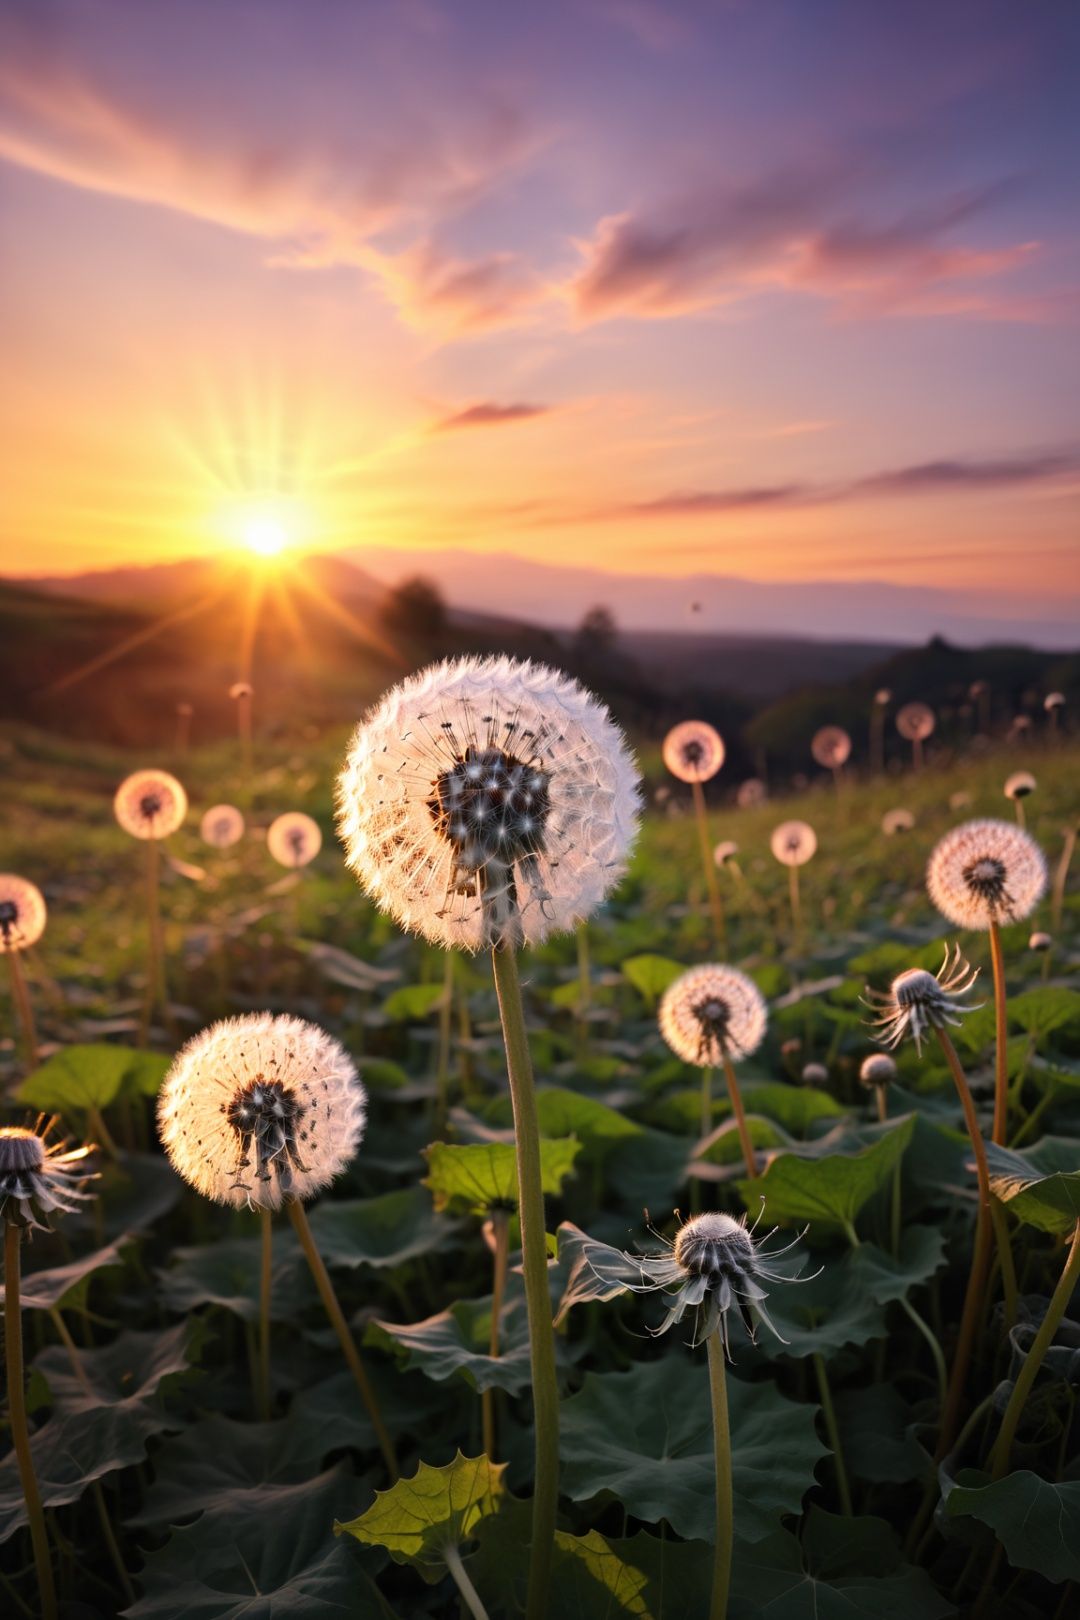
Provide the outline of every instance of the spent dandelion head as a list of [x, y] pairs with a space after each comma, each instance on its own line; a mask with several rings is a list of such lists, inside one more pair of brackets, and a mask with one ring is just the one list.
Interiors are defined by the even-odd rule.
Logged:
[[237, 807], [227, 804], [214, 805], [204, 813], [200, 823], [200, 834], [204, 842], [214, 848], [225, 849], [234, 845], [244, 836], [245, 826], [243, 814]]
[[0, 877], [0, 954], [14, 953], [32, 947], [41, 937], [45, 928], [47, 917], [46, 903], [39, 889], [32, 883], [15, 874], [3, 873]]
[[934, 731], [936, 722], [933, 710], [923, 702], [909, 702], [900, 708], [896, 716], [896, 726], [899, 733], [905, 740], [913, 742], [925, 741]]
[[770, 846], [773, 855], [781, 864], [791, 867], [798, 867], [809, 861], [817, 850], [817, 838], [813, 828], [806, 822], [799, 820], [789, 820], [776, 827], [771, 835]]
[[887, 836], [892, 837], [912, 830], [915, 824], [915, 817], [911, 811], [903, 807], [898, 807], [888, 811], [883, 815], [881, 824], [882, 832]]
[[865, 1000], [875, 1013], [876, 1038], [882, 1046], [895, 1049], [908, 1034], [914, 1039], [917, 1050], [921, 1051], [921, 1042], [931, 1029], [959, 1025], [963, 1015], [977, 1009], [963, 998], [970, 993], [978, 974], [963, 957], [957, 947], [951, 952], [946, 946], [944, 959], [937, 975], [920, 968], [908, 969], [894, 978], [887, 992], [878, 992], [868, 988]]
[[58, 1213], [74, 1213], [89, 1196], [82, 1188], [92, 1175], [87, 1162], [94, 1149], [85, 1145], [73, 1147], [68, 1139], [50, 1139], [58, 1119], [41, 1116], [33, 1129], [13, 1126], [0, 1127], [0, 1221], [21, 1228], [49, 1229], [49, 1216]]
[[843, 766], [850, 756], [852, 747], [851, 737], [843, 728], [833, 725], [828, 725], [819, 729], [814, 735], [811, 742], [811, 753], [816, 763], [827, 769], [836, 770]]
[[1004, 796], [1013, 801], [1024, 798], [1036, 791], [1037, 785], [1036, 779], [1032, 773], [1024, 770], [1011, 773], [1004, 784]]
[[860, 1067], [859, 1076], [860, 1083], [868, 1089], [889, 1086], [897, 1077], [897, 1064], [887, 1052], [876, 1052], [865, 1057]]
[[337, 787], [338, 827], [349, 865], [371, 897], [403, 926], [439, 945], [467, 950], [512, 948], [572, 929], [595, 910], [621, 875], [636, 833], [640, 777], [626, 742], [604, 706], [574, 680], [545, 666], [503, 657], [462, 658], [433, 666], [394, 688], [357, 728]]
[[1047, 952], [1053, 947], [1053, 938], [1050, 933], [1043, 931], [1033, 931], [1028, 940], [1028, 949], [1037, 952]]
[[724, 743], [718, 732], [708, 723], [698, 720], [687, 720], [677, 725], [666, 734], [663, 746], [663, 758], [666, 768], [679, 780], [688, 783], [707, 781], [717, 774], [724, 762], [726, 752]]
[[803, 1066], [800, 1077], [802, 1084], [821, 1087], [826, 1084], [829, 1078], [829, 1071], [825, 1064], [811, 1060]]
[[114, 812], [119, 825], [132, 836], [141, 840], [160, 840], [168, 837], [178, 829], [186, 816], [188, 805], [186, 792], [180, 782], [168, 772], [158, 769], [142, 769], [128, 776], [120, 785], [114, 799]]
[[272, 822], [267, 833], [267, 847], [270, 854], [280, 864], [293, 869], [307, 865], [319, 852], [322, 842], [321, 830], [313, 818], [302, 812], [285, 812]]
[[768, 795], [765, 783], [757, 778], [750, 778], [741, 783], [736, 793], [736, 803], [739, 809], [750, 809], [758, 807], [766, 802]]
[[158, 1106], [159, 1133], [173, 1167], [200, 1193], [227, 1206], [277, 1209], [285, 1199], [306, 1201], [316, 1195], [349, 1165], [363, 1136], [367, 1095], [353, 1064], [340, 1044], [319, 1027], [295, 1017], [263, 1012], [218, 1022], [194, 1037], [178, 1053], [163, 1083]]
[[1043, 707], [1049, 713], [1059, 710], [1065, 706], [1066, 700], [1065, 695], [1059, 691], [1054, 691], [1046, 695], [1043, 701]]
[[1009, 924], [1028, 917], [1045, 891], [1047, 876], [1046, 861], [1038, 844], [1022, 827], [996, 819], [980, 819], [965, 822], [944, 835], [932, 851], [927, 870], [927, 886], [931, 901], [944, 917], [958, 927], [985, 930], [993, 924]]
[[253, 696], [253, 687], [249, 682], [241, 680], [234, 683], [229, 687], [229, 696], [233, 701], [250, 700]]
[[713, 853], [715, 864], [719, 867], [723, 867], [737, 855], [739, 847], [736, 841], [730, 840], [725, 840], [718, 843], [715, 847]]
[[765, 1035], [767, 1023], [767, 1004], [756, 984], [744, 974], [729, 966], [709, 964], [691, 969], [679, 976], [666, 990], [660, 1002], [658, 1017], [661, 1034], [671, 1049], [686, 1062], [701, 1067], [714, 1067], [725, 1059], [738, 1060], [755, 1052]]

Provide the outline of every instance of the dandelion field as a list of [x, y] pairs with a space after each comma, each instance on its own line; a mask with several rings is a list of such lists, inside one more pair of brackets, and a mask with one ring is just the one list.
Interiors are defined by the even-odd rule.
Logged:
[[[1001, 790], [1017, 749], [933, 758], [918, 773], [824, 776], [806, 793], [737, 809], [718, 778], [706, 785], [710, 838], [737, 845], [705, 883], [690, 792], [670, 782], [654, 742], [641, 748], [646, 809], [627, 873], [584, 926], [521, 952], [524, 1031], [535, 1077], [558, 1415], [556, 1520], [543, 1613], [564, 1617], [822, 1617], [1067, 1616], [1080, 1585], [1079, 1307], [1072, 1299], [1080, 1203], [1080, 1012], [1077, 879], [1000, 933], [1005, 968], [1007, 1136], [994, 1144], [996, 1006], [987, 933], [948, 924], [926, 895], [926, 859], [943, 834], [972, 818], [1016, 819]], [[337, 734], [280, 752], [257, 738], [250, 773], [225, 743], [151, 761], [181, 778], [191, 807], [159, 858], [165, 1003], [146, 1012], [148, 960], [142, 849], [114, 820], [112, 800], [131, 758], [11, 727], [2, 740], [7, 791], [3, 865], [46, 891], [49, 926], [23, 963], [40, 1049], [34, 1062], [5, 1001], [5, 1125], [60, 1115], [59, 1135], [96, 1145], [87, 1197], [21, 1245], [26, 1414], [59, 1613], [72, 1616], [536, 1616], [532, 1349], [507, 1048], [490, 958], [445, 951], [401, 929], [349, 876], [334, 829], [333, 788], [348, 742]], [[367, 1089], [367, 1121], [354, 1156], [309, 1206], [309, 1229], [372, 1392], [364, 1399], [297, 1220], [209, 1202], [177, 1175], [158, 1144], [155, 1103], [178, 1046], [218, 1019], [263, 1011], [303, 1018], [340, 1042]], [[911, 968], [939, 976], [947, 944], [980, 971], [947, 1032], [974, 1099], [993, 1197], [985, 1211], [957, 1081], [938, 1031], [899, 1043], [887, 1085], [859, 1082], [874, 1041], [872, 1001]], [[763, 1039], [737, 1061], [734, 1092], [720, 1064], [679, 1057], [657, 1028], [660, 1002], [685, 969], [726, 962], [750, 980], [768, 1009]], [[718, 1305], [730, 1355], [693, 1327], [711, 1284], [687, 1264], [699, 1296], [660, 1334], [673, 1292], [642, 1279], [675, 1273], [681, 1223], [727, 1234], [744, 1213], [776, 1282]], [[5, 1613], [43, 1613], [24, 1483], [15, 1446], [0, 1458], [0, 1564]], [[1020, 759], [1039, 779], [1024, 816], [1054, 875], [1076, 816], [1077, 750], [1063, 738]], [[287, 810], [313, 817], [323, 845], [305, 865], [272, 859], [265, 832]], [[769, 840], [784, 820], [811, 823], [818, 845], [792, 885]], [[247, 829], [229, 848], [208, 846], [199, 819], [221, 801], [240, 807]], [[733, 1543], [722, 1606], [715, 1596], [726, 1478]], [[914, 825], [889, 836], [881, 820], [902, 806]], [[967, 1319], [970, 1361], [953, 1380]], [[722, 1467], [716, 1402], [729, 1430]]]

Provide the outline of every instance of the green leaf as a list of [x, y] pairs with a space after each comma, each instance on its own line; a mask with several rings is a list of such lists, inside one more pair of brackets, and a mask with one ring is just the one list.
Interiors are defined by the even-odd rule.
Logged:
[[765, 1201], [765, 1218], [769, 1223], [789, 1224], [808, 1221], [845, 1226], [852, 1224], [867, 1201], [888, 1182], [893, 1168], [904, 1153], [915, 1126], [915, 1116], [909, 1116], [866, 1147], [853, 1154], [831, 1154], [823, 1157], [782, 1154], [770, 1163], [762, 1177], [738, 1182], [740, 1193], [746, 1206], [756, 1211], [763, 1197]]
[[626, 959], [622, 964], [622, 972], [644, 998], [650, 1007], [654, 1006], [659, 998], [677, 978], [686, 971], [685, 965], [655, 954], [643, 954]]
[[521, 1281], [516, 1275], [509, 1280], [500, 1319], [500, 1356], [490, 1356], [491, 1298], [457, 1300], [448, 1308], [417, 1323], [399, 1324], [380, 1320], [369, 1322], [365, 1332], [365, 1342], [395, 1351], [404, 1366], [421, 1370], [430, 1378], [440, 1382], [459, 1374], [476, 1390], [499, 1387], [516, 1396], [529, 1387], [531, 1376], [527, 1317]]
[[[565, 1088], [548, 1087], [539, 1089], [536, 1095], [538, 1118], [543, 1137], [554, 1139], [574, 1136], [582, 1143], [582, 1159], [602, 1157], [616, 1142], [643, 1134], [643, 1126], [599, 1100]], [[501, 1097], [484, 1111], [484, 1117], [493, 1124], [512, 1124], [512, 1105], [508, 1097]]]
[[[936, 1590], [925, 1572], [901, 1562], [894, 1549], [888, 1564], [874, 1563], [871, 1573], [834, 1574], [833, 1541], [811, 1533], [817, 1510], [810, 1510], [805, 1547], [789, 1531], [780, 1530], [752, 1546], [736, 1542], [729, 1620], [941, 1620], [955, 1613], [953, 1605]], [[837, 1532], [865, 1559], [881, 1556], [889, 1529], [878, 1520], [845, 1519]]]
[[899, 1255], [893, 1256], [871, 1243], [862, 1243], [854, 1255], [855, 1286], [881, 1305], [906, 1297], [912, 1288], [928, 1281], [946, 1262], [944, 1238], [940, 1228], [923, 1225], [909, 1225], [902, 1228]]
[[1080, 992], [1061, 986], [1046, 985], [1027, 990], [1009, 1000], [1008, 1005], [1009, 1020], [1034, 1035], [1039, 1036], [1080, 1022]]
[[[1051, 1174], [1040, 1174], [1029, 1158], [1014, 1151], [988, 1144], [991, 1192], [1018, 1218], [1047, 1232], [1062, 1234], [1071, 1232], [1080, 1220], [1080, 1170], [1059, 1171]], [[1073, 1163], [1077, 1163], [1077, 1153], [1074, 1148], [1069, 1155]]]
[[776, 1083], [763, 1085], [746, 1085], [741, 1092], [746, 1111], [764, 1115], [782, 1125], [788, 1132], [803, 1135], [811, 1124], [820, 1119], [841, 1116], [844, 1112], [842, 1105], [828, 1093], [811, 1086], [798, 1086]]
[[171, 1061], [159, 1054], [102, 1043], [68, 1046], [53, 1055], [24, 1081], [15, 1096], [21, 1104], [44, 1111], [65, 1114], [71, 1110], [103, 1109], [111, 1104], [124, 1088], [145, 1095], [155, 1095]]
[[993, 1483], [983, 1484], [986, 1476], [974, 1470], [962, 1470], [946, 1499], [946, 1509], [951, 1516], [971, 1515], [994, 1530], [1014, 1567], [1035, 1570], [1051, 1582], [1080, 1581], [1080, 1481], [1052, 1483], [1027, 1470], [1016, 1471]]
[[[226, 1310], [252, 1324], [258, 1320], [260, 1305], [261, 1240], [254, 1237], [221, 1240], [203, 1245], [176, 1247], [172, 1252], [173, 1264], [160, 1274], [160, 1296], [167, 1309], [185, 1314], [207, 1305]], [[314, 1289], [293, 1234], [285, 1229], [274, 1233], [270, 1309], [272, 1320], [290, 1320], [315, 1299]]]
[[[715, 1478], [708, 1376], [701, 1357], [695, 1363], [671, 1352], [657, 1360], [638, 1364], [625, 1372], [586, 1375], [582, 1390], [562, 1403], [562, 1488], [571, 1499], [581, 1501], [610, 1490], [633, 1515], [646, 1521], [665, 1519], [680, 1536], [709, 1541], [714, 1537]], [[749, 1540], [768, 1535], [783, 1513], [798, 1512], [805, 1492], [814, 1484], [814, 1466], [826, 1452], [814, 1429], [815, 1406], [788, 1401], [769, 1383], [751, 1384], [730, 1375], [727, 1382], [731, 1430], [736, 1532]]]
[[858, 1388], [840, 1390], [834, 1398], [845, 1461], [852, 1474], [870, 1483], [901, 1483], [918, 1478], [928, 1467], [928, 1457], [909, 1430], [911, 1420], [903, 1400], [892, 1384], [881, 1383]]
[[[26, 1271], [21, 1279], [20, 1302], [22, 1309], [49, 1310], [64, 1303], [64, 1298], [98, 1270], [123, 1265], [122, 1249], [135, 1240], [126, 1235], [116, 1241], [66, 1265]], [[5, 1299], [5, 1288], [0, 1282], [0, 1303]]]
[[[512, 1143], [489, 1142], [458, 1145], [437, 1142], [425, 1151], [429, 1172], [422, 1183], [433, 1192], [435, 1209], [453, 1214], [484, 1215], [495, 1208], [516, 1208], [518, 1192], [515, 1148]], [[558, 1195], [566, 1178], [572, 1173], [582, 1143], [569, 1139], [542, 1139], [540, 1145], [543, 1192], [553, 1196]]]
[[459, 1548], [474, 1538], [481, 1523], [498, 1512], [503, 1489], [502, 1476], [507, 1464], [494, 1464], [485, 1456], [468, 1459], [459, 1450], [451, 1463], [435, 1468], [421, 1461], [412, 1479], [399, 1479], [390, 1490], [376, 1493], [375, 1503], [356, 1519], [334, 1525], [335, 1534], [347, 1533], [363, 1543], [385, 1547], [397, 1564], [410, 1564], [433, 1582], [441, 1578], [446, 1568], [446, 1549]]
[[441, 982], [427, 984], [402, 986], [394, 990], [382, 1005], [382, 1012], [392, 1022], [421, 1022], [427, 1019], [443, 1000], [446, 986]]
[[397, 1189], [370, 1199], [350, 1201], [323, 1200], [314, 1208], [309, 1221], [325, 1263], [351, 1269], [365, 1264], [377, 1269], [401, 1266], [415, 1258], [442, 1250], [452, 1244], [460, 1229], [455, 1222], [435, 1213], [430, 1194], [420, 1186]]

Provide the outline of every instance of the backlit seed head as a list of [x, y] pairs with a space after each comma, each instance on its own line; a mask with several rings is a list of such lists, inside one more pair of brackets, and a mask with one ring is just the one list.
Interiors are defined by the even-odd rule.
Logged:
[[87, 1162], [93, 1150], [90, 1146], [71, 1147], [67, 1140], [48, 1141], [57, 1120], [41, 1116], [34, 1129], [11, 1126], [0, 1127], [0, 1222], [24, 1228], [49, 1229], [49, 1216], [55, 1213], [72, 1213], [90, 1196], [81, 1189], [93, 1177]]
[[243, 681], [237, 681], [230, 686], [229, 691], [229, 697], [234, 700], [249, 699], [253, 698], [253, 687], [249, 682]]
[[47, 918], [47, 909], [43, 895], [35, 885], [15, 874], [3, 873], [0, 877], [0, 954], [8, 954], [27, 949], [35, 944], [43, 934]]
[[801, 1082], [806, 1085], [821, 1086], [827, 1084], [829, 1077], [829, 1071], [824, 1064], [817, 1062], [810, 1062], [805, 1064], [801, 1072]]
[[718, 732], [708, 723], [698, 720], [688, 720], [677, 725], [668, 732], [663, 745], [663, 758], [665, 766], [679, 780], [689, 783], [706, 781], [715, 776], [722, 766], [725, 758], [725, 746]]
[[372, 898], [404, 927], [439, 945], [465, 949], [512, 948], [570, 930], [594, 911], [621, 876], [637, 830], [640, 779], [633, 757], [605, 707], [574, 680], [547, 667], [504, 657], [454, 659], [431, 667], [393, 689], [356, 730], [338, 785], [338, 828], [350, 866]]
[[119, 825], [131, 835], [141, 840], [158, 840], [166, 838], [178, 829], [186, 816], [188, 805], [186, 792], [180, 782], [168, 772], [156, 769], [143, 769], [127, 777], [118, 788], [114, 800], [114, 812]]
[[896, 1079], [897, 1065], [891, 1056], [885, 1052], [869, 1054], [860, 1065], [859, 1079], [863, 1086], [870, 1088], [886, 1086]]
[[1028, 949], [1038, 952], [1047, 952], [1053, 947], [1053, 937], [1046, 931], [1035, 931], [1030, 936], [1028, 943]]
[[1048, 693], [1044, 700], [1044, 708], [1048, 713], [1065, 706], [1066, 700], [1065, 695], [1059, 691]]
[[740, 785], [736, 794], [736, 804], [741, 809], [749, 809], [758, 807], [766, 802], [768, 795], [765, 783], [757, 778], [749, 778]]
[[921, 968], [907, 969], [893, 980], [888, 992], [882, 993], [867, 989], [865, 1001], [876, 1012], [875, 1025], [879, 1033], [876, 1037], [881, 1045], [890, 1048], [896, 1048], [907, 1034], [911, 1034], [920, 1052], [922, 1040], [930, 1029], [959, 1024], [963, 1015], [976, 1009], [963, 999], [972, 989], [979, 972], [967, 963], [957, 947], [952, 954], [947, 946], [943, 962], [936, 976]]
[[911, 811], [902, 807], [897, 807], [886, 812], [882, 819], [881, 826], [884, 834], [891, 837], [911, 830], [915, 824], [915, 817]]
[[767, 1005], [759, 989], [745, 974], [725, 965], [706, 965], [688, 970], [672, 983], [661, 998], [658, 1017], [661, 1034], [673, 1051], [685, 1062], [702, 1067], [719, 1065], [725, 1054], [734, 1061], [752, 1054], [763, 1041], [767, 1023]]
[[817, 850], [817, 840], [815, 831], [808, 823], [798, 820], [789, 820], [776, 827], [771, 836], [770, 845], [772, 853], [779, 862], [787, 866], [801, 866], [810, 860]]
[[900, 735], [908, 741], [921, 741], [927, 739], [934, 731], [936, 722], [933, 710], [926, 704], [919, 702], [912, 702], [903, 706], [896, 715], [896, 726]]
[[927, 869], [927, 885], [931, 901], [950, 922], [967, 929], [988, 929], [992, 923], [1009, 924], [1028, 917], [1044, 893], [1048, 874], [1043, 853], [1031, 835], [1015, 824], [993, 819], [967, 821], [946, 834], [933, 849]]
[[848, 759], [851, 753], [852, 744], [849, 734], [839, 726], [829, 725], [818, 729], [811, 742], [811, 750], [814, 760], [824, 768], [834, 770], [840, 768]]
[[366, 1092], [348, 1055], [338, 1042], [317, 1026], [291, 1016], [257, 1013], [215, 1023], [188, 1042], [177, 1055], [162, 1086], [158, 1106], [158, 1130], [174, 1169], [202, 1194], [227, 1206], [277, 1209], [285, 1199], [307, 1201], [331, 1182], [352, 1160], [362, 1137], [366, 1112]]
[[313, 818], [302, 812], [285, 812], [272, 822], [267, 833], [267, 848], [272, 857], [280, 864], [292, 868], [304, 867], [317, 855], [321, 847], [322, 835], [320, 828]]
[[1037, 783], [1033, 774], [1028, 771], [1018, 771], [1011, 774], [1007, 779], [1004, 786], [1004, 796], [1013, 801], [1026, 797], [1036, 790]]
[[228, 848], [235, 844], [243, 837], [245, 829], [244, 817], [239, 809], [229, 804], [220, 804], [212, 807], [204, 813], [200, 825], [200, 834], [204, 842], [214, 848], [221, 849]]
[[734, 840], [723, 840], [714, 847], [714, 863], [721, 868], [737, 855], [739, 846]]

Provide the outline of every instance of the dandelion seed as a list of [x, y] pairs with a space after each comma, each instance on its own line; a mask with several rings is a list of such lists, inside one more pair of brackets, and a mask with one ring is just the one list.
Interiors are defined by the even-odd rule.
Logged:
[[915, 818], [911, 811], [902, 807], [898, 807], [886, 812], [882, 818], [881, 827], [884, 834], [891, 837], [912, 830], [915, 824]]
[[739, 809], [752, 809], [760, 806], [767, 801], [768, 795], [765, 783], [757, 778], [750, 778], [740, 784], [736, 794], [736, 804]]
[[722, 766], [726, 755], [725, 746], [718, 732], [708, 723], [698, 720], [688, 720], [677, 725], [667, 733], [663, 746], [663, 758], [665, 766], [677, 779], [687, 783], [701, 783], [715, 776]]
[[94, 1150], [89, 1146], [71, 1147], [68, 1139], [48, 1141], [58, 1119], [40, 1117], [34, 1130], [12, 1126], [0, 1127], [0, 1221], [24, 1229], [50, 1230], [48, 1216], [59, 1213], [77, 1213], [79, 1204], [91, 1196], [82, 1190], [92, 1174], [86, 1162]]
[[200, 834], [204, 842], [214, 848], [223, 849], [233, 846], [244, 836], [245, 822], [242, 812], [234, 806], [227, 804], [218, 804], [205, 811], [200, 823]]
[[15, 874], [3, 873], [0, 877], [0, 954], [14, 954], [32, 947], [42, 937], [47, 919], [47, 909], [43, 895], [35, 885]]
[[824, 768], [837, 772], [846, 762], [850, 756], [852, 747], [851, 739], [848, 733], [839, 726], [829, 725], [819, 729], [814, 735], [811, 744], [811, 752], [815, 761]]
[[272, 822], [267, 833], [267, 848], [272, 857], [281, 865], [292, 868], [297, 868], [307, 865], [319, 852], [322, 842], [321, 830], [313, 818], [302, 812], [285, 812]]
[[945, 835], [933, 849], [927, 869], [927, 885], [932, 903], [950, 922], [960, 927], [980, 930], [1019, 921], [1029, 916], [1046, 890], [1047, 872], [1045, 859], [1036, 841], [1021, 828], [995, 818], [967, 821]]
[[167, 838], [179, 828], [186, 816], [188, 805], [186, 792], [178, 780], [169, 773], [158, 769], [144, 769], [129, 775], [120, 785], [114, 799], [114, 812], [119, 825], [132, 836], [141, 840], [159, 840]]
[[436, 944], [472, 951], [539, 943], [553, 933], [569, 932], [594, 911], [621, 875], [636, 832], [639, 792], [636, 764], [607, 710], [572, 679], [543, 666], [502, 657], [450, 661], [431, 667], [393, 689], [357, 728], [338, 785], [338, 827], [349, 865], [373, 899], [402, 925]]
[[866, 1002], [876, 1011], [875, 1024], [880, 1032], [878, 1039], [882, 1045], [895, 1049], [909, 1034], [914, 1040], [918, 1051], [930, 1030], [960, 1025], [963, 1016], [977, 1008], [963, 999], [970, 992], [979, 973], [963, 957], [957, 947], [953, 952], [946, 948], [944, 961], [936, 976], [927, 970], [916, 968], [905, 970], [893, 980], [888, 992], [882, 993], [867, 989]]

